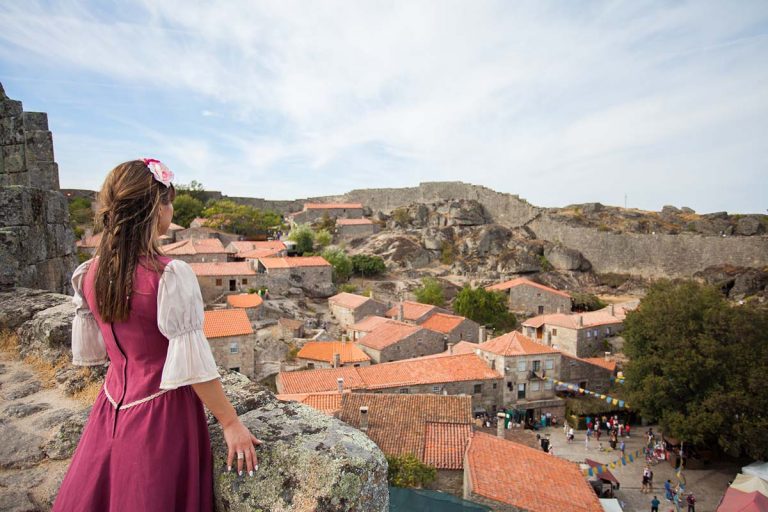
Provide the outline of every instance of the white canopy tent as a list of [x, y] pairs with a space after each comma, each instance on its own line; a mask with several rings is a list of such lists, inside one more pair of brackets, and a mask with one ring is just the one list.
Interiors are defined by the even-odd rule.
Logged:
[[747, 466], [742, 467], [742, 473], [746, 475], [756, 476], [764, 480], [768, 481], [768, 462], [757, 461]]

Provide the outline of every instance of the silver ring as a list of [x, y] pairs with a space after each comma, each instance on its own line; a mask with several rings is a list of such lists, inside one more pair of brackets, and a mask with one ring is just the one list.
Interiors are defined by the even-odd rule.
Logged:
[[237, 459], [240, 460], [244, 459], [245, 457], [245, 456], [244, 452], [237, 452]]

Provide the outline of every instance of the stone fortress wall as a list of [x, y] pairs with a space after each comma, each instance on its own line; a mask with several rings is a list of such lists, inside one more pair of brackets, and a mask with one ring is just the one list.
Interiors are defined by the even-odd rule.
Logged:
[[76, 265], [74, 235], [70, 226], [67, 200], [59, 190], [58, 167], [54, 160], [52, 135], [48, 128], [48, 122], [46, 113], [24, 112], [21, 102], [9, 99], [0, 83], [0, 289], [6, 289], [15, 285], [64, 292], [70, 291], [69, 278]]

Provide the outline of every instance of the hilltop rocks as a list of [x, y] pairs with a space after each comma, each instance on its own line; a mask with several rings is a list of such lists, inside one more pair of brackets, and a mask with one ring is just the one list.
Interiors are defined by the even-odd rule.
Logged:
[[387, 217], [388, 227], [392, 229], [403, 228], [439, 228], [455, 226], [476, 226], [491, 223], [491, 217], [477, 200], [461, 200], [446, 200], [433, 203], [415, 203], [408, 206], [399, 208], [392, 212], [391, 216]]
[[744, 236], [751, 236], [765, 233], [765, 228], [758, 217], [754, 216], [748, 216], [739, 219], [736, 224], [735, 233]]
[[758, 296], [765, 295], [768, 288], [768, 271], [754, 268], [738, 267], [727, 265], [720, 265], [709, 267], [697, 273], [693, 276], [709, 284], [720, 288], [727, 297], [734, 300], [741, 300], [750, 296]]
[[554, 245], [545, 249], [544, 256], [548, 262], [552, 265], [554, 269], [572, 271], [587, 271], [591, 269], [591, 265], [579, 251], [558, 245]]

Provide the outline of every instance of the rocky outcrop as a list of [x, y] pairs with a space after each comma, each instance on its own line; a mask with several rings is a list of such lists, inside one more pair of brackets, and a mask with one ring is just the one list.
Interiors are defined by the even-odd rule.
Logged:
[[21, 102], [8, 99], [0, 83], [0, 290], [17, 285], [62, 292], [69, 291], [69, 277], [76, 265], [74, 235], [69, 223], [67, 201], [59, 191], [58, 168], [54, 160], [52, 138], [45, 113], [24, 112]]
[[[0, 437], [0, 510], [46, 510], [50, 508], [86, 421], [89, 408], [71, 397], [80, 390], [97, 388], [103, 378], [103, 370], [92, 372], [61, 362], [70, 360], [71, 323], [75, 308], [68, 296], [20, 288], [10, 292], [0, 292], [0, 330], [5, 332], [3, 357], [14, 357], [0, 363]], [[225, 445], [221, 431], [213, 418], [209, 416], [214, 463], [215, 496], [218, 511], [250, 511], [254, 510], [383, 511], [388, 509], [387, 464], [382, 452], [362, 432], [304, 405], [280, 402], [268, 391], [239, 374], [220, 369], [225, 390], [244, 423], [264, 444], [259, 448], [260, 466], [255, 478], [225, 472]], [[49, 374], [44, 378], [37, 376], [32, 364]], [[7, 342], [9, 334], [17, 341]]]
[[761, 300], [768, 299], [768, 268], [764, 269], [750, 268], [727, 265], [717, 265], [705, 269], [694, 274], [694, 277], [719, 288], [728, 298], [735, 300], [742, 300], [749, 297], [756, 297]]

